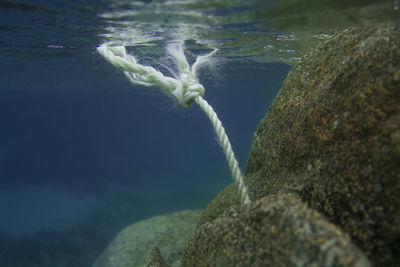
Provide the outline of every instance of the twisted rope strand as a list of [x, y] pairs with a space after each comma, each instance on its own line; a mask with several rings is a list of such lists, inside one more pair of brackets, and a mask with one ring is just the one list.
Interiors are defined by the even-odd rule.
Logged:
[[217, 50], [215, 50], [206, 55], [197, 57], [195, 63], [190, 67], [184, 54], [182, 46], [170, 46], [166, 48], [171, 57], [172, 55], [179, 72], [178, 78], [167, 77], [152, 67], [139, 64], [133, 56], [127, 54], [124, 46], [110, 47], [104, 44], [98, 48], [99, 53], [105, 57], [109, 62], [117, 68], [123, 70], [128, 79], [134, 84], [150, 87], [157, 86], [168, 96], [172, 98], [180, 107], [185, 108], [189, 107], [195, 101], [205, 113], [211, 122], [217, 134], [219, 142], [224, 152], [235, 183], [237, 183], [240, 196], [241, 203], [245, 204], [250, 203], [247, 187], [245, 185], [244, 180], [227, 135], [223, 126], [216, 113], [213, 109], [203, 97], [205, 91], [204, 87], [200, 84], [196, 75], [198, 70]]
[[205, 113], [211, 122], [218, 137], [219, 142], [224, 152], [231, 172], [233, 177], [233, 180], [237, 183], [240, 196], [241, 203], [247, 204], [251, 202], [250, 201], [247, 188], [244, 183], [243, 177], [238, 164], [227, 135], [223, 126], [216, 113], [206, 100], [201, 97], [202, 96], [198, 96], [194, 98], [196, 102], [201, 108]]

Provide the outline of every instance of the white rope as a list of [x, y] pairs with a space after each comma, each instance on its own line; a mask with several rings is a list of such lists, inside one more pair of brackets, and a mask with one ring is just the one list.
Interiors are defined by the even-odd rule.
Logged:
[[206, 114], [213, 126], [217, 134], [219, 142], [225, 154], [233, 179], [237, 184], [240, 196], [241, 202], [245, 204], [250, 203], [250, 201], [247, 188], [244, 183], [243, 177], [238, 164], [227, 135], [226, 136], [225, 130], [215, 111], [213, 109], [208, 103], [207, 101], [200, 96], [197, 96], [195, 99], [196, 102]]
[[174, 100], [180, 107], [185, 108], [190, 107], [194, 100], [207, 115], [211, 122], [217, 134], [219, 142], [223, 149], [234, 181], [237, 183], [240, 196], [241, 202], [245, 204], [250, 203], [247, 187], [245, 185], [244, 180], [230, 143], [221, 122], [213, 109], [203, 97], [205, 90], [203, 86], [199, 83], [197, 76], [197, 71], [207, 62], [209, 57], [216, 53], [217, 49], [206, 55], [197, 57], [195, 63], [190, 67], [184, 54], [182, 46], [168, 46], [167, 51], [175, 63], [179, 73], [176, 78], [168, 77], [150, 66], [144, 66], [138, 63], [136, 59], [131, 55], [127, 54], [124, 46], [109, 46], [104, 44], [97, 48], [99, 53], [103, 56], [113, 65], [117, 68], [123, 70], [125, 74], [132, 83], [144, 86], [153, 87], [160, 87], [163, 92]]

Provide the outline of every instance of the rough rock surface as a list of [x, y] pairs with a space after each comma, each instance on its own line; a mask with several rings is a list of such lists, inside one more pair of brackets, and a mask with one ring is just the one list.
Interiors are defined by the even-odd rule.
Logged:
[[369, 266], [368, 260], [358, 248], [352, 244], [348, 235], [344, 234], [334, 225], [327, 222], [326, 218], [319, 213], [309, 208], [299, 200], [290, 195], [283, 194], [268, 196], [248, 205], [240, 206], [234, 206], [217, 219], [202, 225], [198, 228], [195, 235], [189, 240], [185, 253], [192, 256], [184, 257], [183, 266], [324, 266]]
[[[331, 37], [306, 56], [289, 74], [276, 98], [255, 134], [247, 166], [245, 179], [250, 191], [250, 197], [253, 201], [269, 195], [292, 193], [311, 208], [321, 213], [331, 222], [350, 235], [354, 244], [361, 248], [370, 260], [378, 266], [391, 266], [400, 264], [400, 30], [394, 26], [378, 26], [359, 29], [347, 29]], [[231, 185], [207, 208], [201, 221], [203, 223], [221, 220], [220, 214], [228, 207], [237, 201], [237, 195], [233, 193], [236, 189]], [[236, 253], [240, 253], [243, 248], [237, 247]], [[190, 252], [190, 246], [186, 248]]]
[[200, 210], [193, 211], [182, 211], [169, 214], [152, 217], [146, 220], [138, 222], [127, 227], [117, 235], [117, 236], [110, 244], [106, 250], [102, 253], [92, 267], [120, 267], [143, 266], [172, 266], [180, 266], [181, 259], [186, 241], [193, 230], [201, 214]]
[[168, 267], [168, 265], [167, 265], [162, 257], [161, 253], [157, 247], [154, 247], [147, 252], [145, 257], [143, 266], [146, 267]]

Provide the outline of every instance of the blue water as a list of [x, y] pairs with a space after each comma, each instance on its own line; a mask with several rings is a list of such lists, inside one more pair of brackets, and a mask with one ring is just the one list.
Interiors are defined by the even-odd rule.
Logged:
[[[182, 111], [156, 89], [140, 88], [133, 86], [96, 52], [96, 47], [111, 37], [105, 38], [107, 23], [99, 14], [110, 10], [111, 1], [86, 0], [74, 1], [47, 1], [21, 0], [17, 1], [0, 1], [0, 212], [0, 266], [90, 266], [115, 235], [127, 225], [152, 216], [179, 210], [204, 208], [224, 187], [231, 183], [231, 177], [222, 152], [209, 121], [197, 106]], [[266, 112], [290, 67], [284, 63], [240, 60], [230, 60], [229, 55], [218, 59], [214, 69], [202, 71], [199, 78], [206, 89], [205, 97], [218, 113], [226, 129], [241, 166], [244, 170], [254, 130]], [[157, 52], [149, 55], [157, 59], [161, 55]], [[206, 9], [212, 13], [224, 13], [219, 10]], [[164, 40], [158, 41], [162, 51], [166, 35]], [[234, 25], [236, 30], [249, 25]], [[233, 8], [228, 13], [239, 12]]]
[[385, 0], [339, 2], [331, 0], [291, 1], [285, 7], [285, 1], [248, 0], [137, 1], [129, 0], [0, 0], [0, 267], [89, 267], [119, 231], [128, 225], [155, 215], [186, 209], [202, 209], [224, 188], [231, 183], [231, 176], [211, 125], [204, 113], [196, 106], [182, 110], [158, 90], [134, 86], [117, 70], [97, 53], [96, 47], [105, 42], [127, 46], [141, 61], [153, 65], [163, 57], [166, 43], [184, 42], [190, 59], [213, 48], [219, 49], [213, 66], [200, 72], [199, 79], [206, 89], [205, 98], [216, 110], [226, 130], [241, 167], [244, 171], [254, 132], [273, 100], [292, 64], [300, 60], [303, 53], [338, 27], [369, 24], [392, 19], [399, 1]]
[[200, 72], [199, 79], [206, 89], [205, 98], [216, 110], [226, 130], [243, 172], [254, 132], [273, 100], [292, 64], [300, 60], [303, 53], [338, 27], [369, 24], [392, 19], [399, 1], [385, 0], [345, 2], [332, 0], [292, 1], [285, 6], [285, 1], [247, 0], [138, 1], [128, 0], [0, 0], [0, 267], [80, 267], [90, 266], [120, 230], [128, 225], [155, 215], [186, 209], [202, 209], [224, 188], [231, 183], [231, 176], [211, 125], [204, 113], [196, 106], [182, 110], [158, 90], [134, 86], [117, 70], [97, 53], [96, 47], [105, 42], [127, 46], [141, 61], [153, 65], [163, 57], [166, 43], [184, 42], [190, 59], [213, 48], [219, 49], [213, 66]]

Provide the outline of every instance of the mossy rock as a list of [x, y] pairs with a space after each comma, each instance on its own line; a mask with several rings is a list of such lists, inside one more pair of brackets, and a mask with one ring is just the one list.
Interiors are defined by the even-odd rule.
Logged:
[[366, 267], [371, 265], [365, 256], [351, 241], [348, 235], [343, 233], [338, 227], [328, 222], [324, 216], [308, 207], [298, 199], [288, 194], [279, 195], [271, 195], [246, 205], [240, 206], [233, 206], [221, 216], [214, 220], [201, 225], [187, 243], [182, 266], [306, 266], [351, 266]]
[[93, 267], [120, 267], [143, 266], [157, 266], [161, 267], [165, 266], [176, 267], [180, 265], [184, 247], [186, 242], [193, 230], [201, 214], [201, 210], [189, 210], [151, 217], [151, 218], [135, 223], [123, 229], [100, 256], [93, 265]]
[[[400, 76], [400, 31], [396, 26], [380, 25], [366, 28], [347, 29], [332, 36], [304, 57], [302, 61], [292, 69], [267, 114], [260, 124], [255, 134], [245, 173], [246, 184], [249, 188], [250, 198], [254, 201], [272, 194], [276, 195], [290, 193], [295, 195], [311, 208], [321, 213], [329, 220], [351, 236], [353, 242], [362, 249], [373, 263], [380, 266], [400, 265]], [[211, 222], [220, 216], [227, 207], [238, 201], [238, 196], [233, 194], [232, 186], [226, 189], [205, 211], [201, 223]]]

